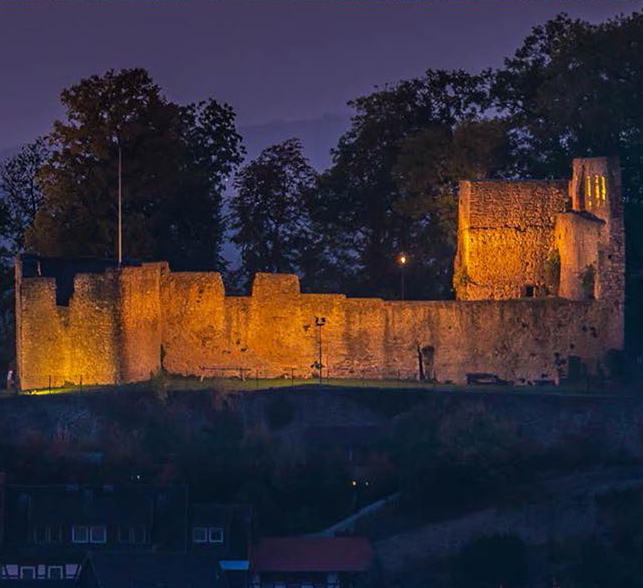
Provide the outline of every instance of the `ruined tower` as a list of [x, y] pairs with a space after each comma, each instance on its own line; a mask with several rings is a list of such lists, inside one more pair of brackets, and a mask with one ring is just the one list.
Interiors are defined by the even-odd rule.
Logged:
[[622, 312], [624, 289], [624, 235], [621, 196], [620, 168], [617, 158], [583, 158], [572, 161], [572, 180], [522, 181], [462, 181], [460, 185], [457, 252], [454, 269], [454, 286], [458, 300], [471, 300], [556, 297], [574, 300], [600, 299], [612, 301], [615, 312]]

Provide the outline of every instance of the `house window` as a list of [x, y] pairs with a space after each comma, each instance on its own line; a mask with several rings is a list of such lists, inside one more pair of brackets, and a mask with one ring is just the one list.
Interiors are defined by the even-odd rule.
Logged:
[[2, 579], [18, 579], [19, 573], [19, 566], [12, 564], [3, 564], [2, 567]]
[[92, 526], [90, 529], [90, 542], [97, 544], [102, 544], [106, 543], [106, 526]]
[[119, 543], [131, 543], [130, 531], [130, 527], [126, 525], [118, 525], [118, 539]]
[[62, 525], [54, 525], [48, 527], [49, 531], [49, 538], [52, 543], [61, 543], [63, 535], [62, 532]]
[[65, 575], [67, 579], [74, 579], [80, 566], [76, 564], [66, 564], [65, 567]]
[[25, 566], [20, 568], [20, 579], [25, 580], [34, 580], [35, 578], [35, 567], [31, 566]]
[[194, 543], [208, 543], [208, 529], [205, 527], [193, 527], [192, 539]]
[[223, 529], [219, 527], [209, 527], [209, 534], [208, 538], [210, 543], [223, 543]]
[[62, 566], [48, 566], [47, 575], [48, 579], [56, 580], [60, 580], [64, 579], [63, 568]]
[[146, 540], [146, 536], [145, 527], [141, 525], [131, 527], [130, 534], [131, 538], [131, 542], [135, 544], [144, 544]]
[[89, 539], [88, 527], [83, 525], [76, 525], [72, 527], [72, 543], [88, 543]]
[[34, 543], [47, 543], [51, 542], [51, 531], [50, 527], [43, 525], [34, 525]]

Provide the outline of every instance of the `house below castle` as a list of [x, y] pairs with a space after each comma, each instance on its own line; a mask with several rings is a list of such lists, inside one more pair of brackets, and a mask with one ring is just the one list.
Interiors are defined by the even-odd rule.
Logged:
[[[584, 365], [591, 372], [598, 371], [609, 350], [623, 348], [624, 239], [619, 162], [615, 158], [574, 159], [571, 181], [465, 181], [460, 184], [457, 250], [454, 269], [455, 301], [386, 301], [374, 298], [349, 298], [340, 294], [301, 294], [296, 275], [256, 274], [250, 296], [226, 296], [220, 274], [211, 272], [170, 272], [166, 262], [146, 263], [117, 268], [112, 261], [60, 260], [23, 255], [16, 262], [16, 352], [20, 388], [31, 389], [69, 385], [114, 384], [147, 380], [162, 369], [179, 375], [247, 377], [308, 377], [317, 372], [321, 333], [323, 376], [335, 378], [430, 379], [464, 384], [469, 373], [489, 373], [519, 383], [570, 377], [573, 366]], [[325, 317], [324, 327], [316, 325], [316, 317]]]

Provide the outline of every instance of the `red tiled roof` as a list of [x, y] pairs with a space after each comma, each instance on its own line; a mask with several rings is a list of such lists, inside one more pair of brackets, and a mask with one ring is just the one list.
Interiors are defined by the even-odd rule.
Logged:
[[250, 565], [252, 571], [259, 572], [354, 572], [364, 571], [369, 567], [373, 553], [367, 538], [361, 537], [293, 537], [291, 538], [266, 538], [259, 541], [251, 550]]

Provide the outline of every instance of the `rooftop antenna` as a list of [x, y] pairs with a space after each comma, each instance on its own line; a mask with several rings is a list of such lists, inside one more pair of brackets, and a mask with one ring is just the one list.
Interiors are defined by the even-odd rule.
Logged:
[[121, 146], [119, 141], [118, 160], [118, 267], [121, 268], [122, 262], [122, 159]]

